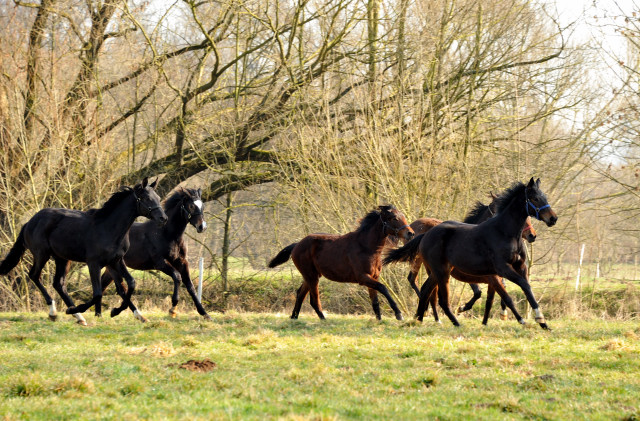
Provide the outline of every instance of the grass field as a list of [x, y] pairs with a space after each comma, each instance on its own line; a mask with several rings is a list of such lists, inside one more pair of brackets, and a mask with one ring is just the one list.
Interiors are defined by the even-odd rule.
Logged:
[[[298, 321], [289, 320], [285, 315], [240, 313], [213, 314], [213, 322], [204, 322], [193, 312], [172, 320], [161, 313], [148, 314], [152, 321], [142, 325], [126, 313], [116, 319], [88, 317], [89, 327], [81, 328], [67, 316], [54, 323], [47, 321], [45, 313], [0, 313], [0, 418], [9, 419], [379, 419], [575, 419], [632, 420], [640, 418], [640, 326], [637, 321], [571, 320], [548, 320], [553, 332], [542, 331], [534, 322], [523, 328], [512, 320], [505, 322], [493, 320], [484, 328], [478, 320], [464, 319], [462, 328], [432, 323], [399, 322], [387, 318], [379, 323], [370, 316], [332, 316], [322, 323], [312, 314], [302, 314]], [[179, 368], [183, 362], [209, 359], [217, 366], [206, 373]]]

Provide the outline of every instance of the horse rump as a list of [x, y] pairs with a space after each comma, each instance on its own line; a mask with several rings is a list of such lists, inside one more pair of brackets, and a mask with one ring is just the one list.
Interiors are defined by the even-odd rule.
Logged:
[[298, 243], [297, 242], [289, 245], [283, 249], [269, 262], [268, 267], [273, 268], [284, 263], [289, 260], [291, 253], [293, 249]]

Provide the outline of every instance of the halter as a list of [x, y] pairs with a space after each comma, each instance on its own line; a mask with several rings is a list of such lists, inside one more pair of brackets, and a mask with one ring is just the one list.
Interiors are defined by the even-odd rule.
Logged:
[[528, 198], [527, 192], [525, 187], [526, 210], [528, 216], [534, 216], [529, 213], [529, 207], [533, 208], [535, 212], [535, 216], [534, 217], [538, 220], [542, 221], [542, 220], [539, 215], [539, 212], [544, 209], [549, 208], [550, 208], [550, 204], [547, 204], [539, 208], [534, 205]]
[[411, 226], [407, 224], [402, 226], [401, 227], [396, 229], [383, 220], [381, 216], [380, 218], [380, 219], [382, 223], [384, 231], [385, 230], [388, 228], [395, 232], [394, 233], [393, 235], [398, 236], [398, 233], [402, 230]]
[[143, 206], [143, 208], [146, 208], [148, 212], [148, 215], [150, 215], [153, 210], [159, 209], [162, 207], [158, 206], [151, 207], [143, 204], [141, 199], [136, 195], [135, 190], [134, 188], [132, 191], [133, 195], [136, 200], [136, 203], [137, 207]]
[[184, 207], [184, 203], [182, 203], [181, 206], [181, 212], [187, 221], [190, 221], [193, 216], [198, 216], [203, 215], [203, 212], [201, 211], [197, 213], [193, 214], [192, 214]]
[[532, 224], [528, 224], [530, 225], [527, 225], [527, 227], [523, 229], [523, 232], [525, 232], [532, 229], [533, 228]]

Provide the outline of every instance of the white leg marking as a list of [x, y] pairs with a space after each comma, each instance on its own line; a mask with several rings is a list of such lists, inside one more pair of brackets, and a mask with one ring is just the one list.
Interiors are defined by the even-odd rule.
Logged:
[[543, 314], [539, 308], [535, 309], [535, 318], [537, 318], [535, 319], [544, 318]]
[[52, 300], [52, 302], [50, 306], [49, 307], [49, 315], [52, 316], [56, 316], [57, 312], [55, 302], [55, 300]]
[[508, 317], [508, 313], [507, 309], [505, 309], [502, 311], [502, 315], [506, 317], [507, 315]]
[[81, 313], [73, 313], [75, 314], [71, 314], [77, 319], [78, 322], [82, 324], [86, 324], [86, 320], [85, 319]]
[[139, 320], [141, 321], [145, 321], [146, 320], [139, 311], [139, 310], [136, 309], [134, 312], [134, 317]]

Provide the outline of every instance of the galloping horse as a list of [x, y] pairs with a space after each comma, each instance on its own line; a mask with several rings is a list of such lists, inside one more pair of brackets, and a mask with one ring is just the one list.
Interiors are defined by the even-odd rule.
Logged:
[[[460, 281], [469, 283], [474, 295], [464, 306], [460, 306], [457, 312], [462, 312], [470, 310], [482, 294], [478, 284], [481, 283], [493, 283], [486, 279], [477, 279], [476, 277], [464, 274], [456, 270], [452, 270], [451, 276]], [[489, 205], [485, 205], [480, 202], [477, 203], [463, 221], [464, 223], [477, 224], [495, 215], [496, 197], [492, 194], [493, 200]], [[411, 223], [411, 227], [417, 235], [423, 234], [443, 221], [433, 218], [421, 218]], [[408, 280], [411, 286], [419, 297], [420, 293], [416, 283], [417, 275], [422, 264], [422, 260], [418, 254], [411, 264]], [[522, 238], [531, 243], [535, 241], [537, 234], [531, 223], [531, 219], [529, 216], [526, 221], [526, 226], [523, 231]], [[430, 301], [433, 311], [435, 321], [440, 322], [436, 308], [437, 302], [437, 294], [433, 293], [430, 297]], [[506, 303], [501, 300], [502, 313], [501, 318], [506, 321], [507, 316]], [[522, 262], [526, 263], [526, 256], [522, 255]], [[492, 303], [487, 302], [490, 309]], [[487, 323], [486, 317], [483, 323]]]
[[[18, 264], [25, 250], [30, 250], [34, 261], [28, 275], [43, 295], [49, 308], [49, 318], [54, 321], [57, 317], [55, 304], [40, 281], [41, 271], [51, 256], [56, 264], [53, 286], [68, 307], [66, 313], [74, 315], [80, 324], [86, 325], [86, 321], [81, 314], [95, 304], [95, 316], [101, 316], [102, 290], [100, 280], [101, 269], [106, 266], [110, 273], [121, 282], [123, 277], [127, 282], [128, 290], [123, 297], [123, 309], [128, 305], [135, 288], [135, 281], [128, 271], [123, 261], [123, 257], [129, 245], [128, 232], [136, 217], [143, 216], [163, 225], [168, 219], [160, 206], [160, 199], [153, 189], [156, 183], [149, 185], [146, 177], [142, 183], [132, 188], [124, 186], [121, 191], [114, 193], [102, 208], [84, 211], [54, 208], [46, 208], [39, 211], [23, 226], [15, 243], [4, 261], [0, 265], [0, 274], [6, 274]], [[86, 262], [89, 269], [93, 292], [92, 300], [76, 307], [66, 290], [65, 280], [71, 261]], [[141, 315], [136, 314], [137, 318], [142, 320]]]
[[377, 293], [379, 292], [385, 296], [397, 319], [402, 321], [402, 315], [386, 287], [378, 281], [381, 270], [381, 253], [389, 236], [401, 236], [406, 240], [412, 239], [414, 234], [403, 214], [392, 206], [379, 206], [378, 210], [371, 211], [362, 219], [357, 230], [344, 235], [320, 234], [312, 234], [305, 237], [299, 242], [291, 244], [283, 249], [269, 262], [268, 267], [272, 268], [284, 263], [291, 257], [304, 280], [297, 292], [296, 302], [291, 317], [297, 319], [304, 299], [309, 292], [311, 305], [320, 319], [325, 319], [319, 298], [318, 285], [320, 276], [339, 282], [357, 283], [368, 287], [373, 309], [377, 319], [381, 319], [380, 308]]
[[[161, 227], [150, 221], [142, 223], [134, 223], [129, 232], [130, 247], [124, 256], [124, 260], [127, 267], [140, 270], [159, 270], [171, 277], [174, 284], [172, 299], [172, 307], [169, 311], [170, 317], [176, 317], [180, 283], [184, 284], [196, 307], [199, 314], [210, 320], [211, 318], [206, 312], [196, 294], [189, 272], [187, 257], [187, 247], [183, 239], [187, 224], [192, 224], [199, 234], [208, 228], [203, 216], [202, 189], [185, 189], [181, 188], [167, 199], [164, 204], [164, 209], [169, 221]], [[110, 285], [114, 278], [106, 270], [101, 279], [103, 291]], [[136, 308], [134, 304], [130, 303], [129, 307], [135, 314]]]
[[[429, 274], [427, 281], [422, 285], [416, 318], [422, 321], [430, 295], [437, 285], [440, 306], [455, 326], [459, 326], [457, 319], [450, 309], [448, 301], [449, 297], [448, 281], [453, 268], [467, 275], [482, 276], [492, 275], [494, 280], [489, 285], [488, 298], [497, 292], [512, 311], [519, 323], [525, 323], [516, 310], [511, 299], [500, 282], [496, 282], [496, 275], [506, 278], [520, 286], [536, 315], [536, 320], [543, 329], [548, 329], [545, 319], [531, 290], [522, 260], [521, 238], [527, 216], [534, 216], [551, 227], [556, 223], [557, 217], [548, 203], [545, 195], [539, 188], [540, 180], [534, 181], [532, 177], [528, 184], [516, 183], [498, 198], [498, 206], [497, 215], [477, 225], [468, 224], [452, 221], [446, 221], [434, 227], [425, 234], [420, 235], [401, 248], [391, 251], [384, 260], [384, 264], [400, 261], [412, 261], [419, 252]], [[531, 210], [535, 211], [535, 215], [531, 215]]]

